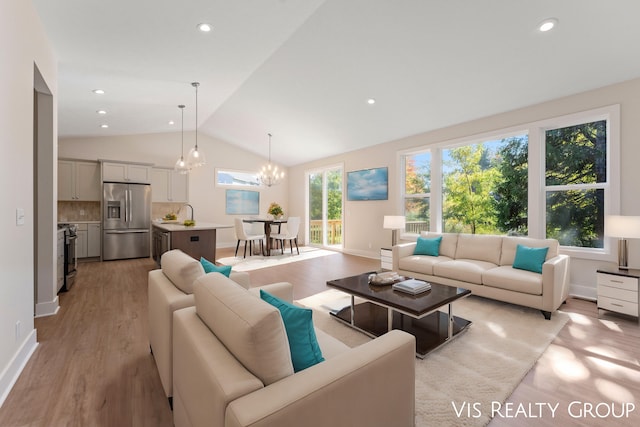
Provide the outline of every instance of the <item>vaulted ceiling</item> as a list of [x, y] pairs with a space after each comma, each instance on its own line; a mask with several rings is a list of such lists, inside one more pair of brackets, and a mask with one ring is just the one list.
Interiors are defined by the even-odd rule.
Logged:
[[[273, 160], [289, 166], [573, 94], [640, 76], [640, 58], [638, 54], [640, 3], [636, 0], [547, 0], [525, 1], [499, 0], [144, 0], [33, 0], [59, 60], [58, 93], [59, 138], [180, 131], [180, 113], [177, 104], [186, 104], [184, 130], [195, 129], [195, 91], [190, 82], [201, 82], [198, 94], [198, 131], [262, 155], [268, 155], [268, 133], [273, 133]], [[539, 23], [554, 17], [558, 25], [548, 33], [537, 31]], [[195, 26], [204, 22], [213, 25], [210, 33], [201, 33]], [[91, 92], [97, 88], [105, 90], [102, 96]]]

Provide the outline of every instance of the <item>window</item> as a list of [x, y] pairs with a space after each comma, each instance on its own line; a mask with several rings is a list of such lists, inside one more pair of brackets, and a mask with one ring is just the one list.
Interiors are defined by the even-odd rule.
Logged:
[[563, 246], [593, 248], [604, 248], [604, 218], [607, 181], [607, 120], [600, 120], [566, 127], [550, 129], [545, 131], [545, 150], [546, 236], [557, 239]]
[[492, 140], [443, 150], [443, 231], [448, 232], [458, 232], [476, 234], [514, 234], [527, 235], [528, 154], [528, 135], [517, 135], [499, 140]]
[[431, 153], [428, 151], [419, 153], [406, 155], [404, 158], [404, 214], [406, 218], [406, 232], [419, 234], [420, 232], [429, 230], [430, 216], [431, 158]]
[[532, 237], [557, 239], [566, 252], [588, 258], [610, 252], [610, 242], [604, 236], [604, 214], [617, 214], [619, 210], [619, 108], [617, 105], [532, 123], [483, 135], [435, 144], [420, 149], [399, 153], [400, 168], [403, 172], [402, 208], [407, 220], [405, 233], [416, 234], [423, 230], [471, 233], [528, 235]]
[[257, 172], [237, 171], [216, 169], [216, 186], [230, 186], [234, 187], [239, 186], [252, 187], [256, 187], [260, 186]]

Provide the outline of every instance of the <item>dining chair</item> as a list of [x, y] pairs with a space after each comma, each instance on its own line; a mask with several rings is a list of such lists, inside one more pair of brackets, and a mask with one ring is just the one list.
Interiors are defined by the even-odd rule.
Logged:
[[249, 242], [249, 248], [250, 256], [253, 252], [253, 242], [258, 241], [260, 242], [260, 254], [264, 253], [263, 241], [265, 238], [264, 232], [263, 234], [255, 234], [255, 232], [248, 233], [246, 232], [242, 218], [234, 218], [234, 228], [237, 241], [235, 256], [237, 256], [238, 249], [241, 241], [244, 241], [244, 258], [246, 258], [247, 242]]
[[288, 217], [284, 232], [271, 235], [271, 238], [280, 243], [281, 248], [283, 254], [286, 243], [288, 239], [291, 250], [291, 254], [293, 254], [293, 243], [295, 243], [297, 254], [299, 254], [299, 249], [297, 239], [301, 220], [300, 217]]

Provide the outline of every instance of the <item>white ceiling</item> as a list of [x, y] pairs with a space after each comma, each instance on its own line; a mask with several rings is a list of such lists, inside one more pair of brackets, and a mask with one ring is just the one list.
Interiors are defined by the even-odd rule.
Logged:
[[[640, 35], [640, 2], [636, 0], [547, 0], [525, 1], [501, 0], [304, 0], [33, 0], [59, 59], [59, 134], [62, 138], [180, 131], [180, 112], [176, 105], [185, 103], [185, 130], [195, 129], [195, 92], [190, 83], [199, 80], [198, 130], [267, 157], [269, 132], [273, 134], [273, 161], [289, 166], [573, 94], [640, 76], [640, 56], [636, 51]], [[536, 31], [537, 24], [549, 17], [558, 19], [559, 25], [547, 34]], [[215, 29], [206, 35], [195, 30], [199, 22], [211, 23]], [[90, 91], [101, 87], [107, 94], [99, 96]], [[96, 115], [98, 109], [107, 109], [107, 116]], [[368, 97], [377, 99], [374, 105], [367, 104]], [[102, 122], [110, 124], [108, 129], [100, 129]]]

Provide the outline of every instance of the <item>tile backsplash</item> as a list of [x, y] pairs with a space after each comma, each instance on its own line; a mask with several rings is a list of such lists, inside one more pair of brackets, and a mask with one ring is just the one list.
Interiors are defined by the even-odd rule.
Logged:
[[58, 222], [87, 221], [101, 221], [100, 202], [96, 201], [58, 201]]
[[[101, 202], [73, 201], [58, 201], [58, 222], [91, 221], [102, 221], [101, 210]], [[191, 215], [191, 211], [187, 208], [180, 209], [185, 205], [182, 203], [158, 203], [154, 202], [152, 205], [151, 217], [153, 220], [162, 218], [169, 213], [179, 213], [180, 219], [186, 219]]]

